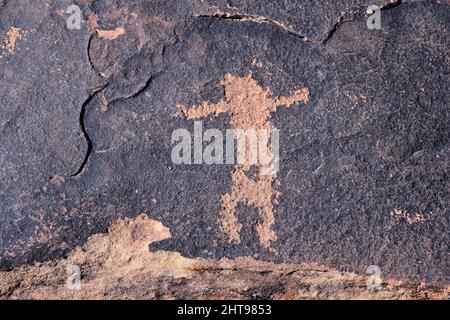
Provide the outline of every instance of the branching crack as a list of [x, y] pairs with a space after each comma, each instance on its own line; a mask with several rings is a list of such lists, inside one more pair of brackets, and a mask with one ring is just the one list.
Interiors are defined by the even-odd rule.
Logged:
[[137, 97], [145, 91], [149, 86], [153, 80], [160, 76], [163, 72], [162, 71], [157, 73], [153, 74], [139, 87], [137, 91], [129, 95], [128, 96], [115, 98], [109, 102], [108, 103], [109, 106], [113, 104], [118, 102], [122, 102], [128, 100], [133, 99]]
[[[84, 102], [81, 107], [79, 119], [79, 124], [85, 138], [87, 145], [87, 150], [84, 158], [78, 170], [74, 173], [69, 176], [71, 177], [76, 177], [83, 173], [91, 155], [93, 147], [92, 141], [89, 136], [86, 129], [84, 121], [87, 106], [97, 94], [104, 90], [109, 84], [105, 84], [92, 90], [92, 92]], [[125, 97], [121, 97], [113, 100], [108, 104], [116, 103], [114, 102], [124, 101], [135, 98], [145, 91], [154, 79], [163, 73], [159, 72], [150, 76], [137, 91], [130, 95]]]
[[[353, 21], [355, 17], [359, 16], [361, 17], [366, 15], [366, 14], [365, 10], [360, 10], [363, 12], [359, 12], [361, 13], [355, 15], [355, 12], [353, 12], [354, 17], [350, 19], [346, 18], [348, 19], [345, 18], [350, 15], [349, 13], [345, 13], [338, 17], [337, 22], [333, 25], [332, 29], [328, 32], [327, 36], [323, 42], [322, 41], [322, 45], [326, 45], [336, 33], [339, 29], [344, 23], [351, 22]], [[391, 0], [389, 3], [381, 5], [379, 10], [387, 10], [398, 6], [406, 2], [403, 0], [397, 0], [393, 2]]]

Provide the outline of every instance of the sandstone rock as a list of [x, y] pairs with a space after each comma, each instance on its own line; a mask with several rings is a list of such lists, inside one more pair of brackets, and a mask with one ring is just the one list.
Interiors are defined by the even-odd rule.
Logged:
[[[79, 0], [82, 17], [81, 29], [67, 29], [70, 1], [0, 1], [0, 256], [1, 282], [19, 284], [16, 291], [2, 284], [3, 296], [42, 297], [52, 296], [47, 286], [56, 286], [55, 278], [47, 278], [49, 268], [64, 268], [66, 255], [74, 256], [77, 246], [88, 246], [94, 234], [104, 234], [128, 218], [157, 220], [172, 236], [157, 240], [144, 237], [145, 243], [139, 242], [139, 268], [108, 271], [149, 278], [163, 288], [145, 293], [130, 276], [124, 283], [111, 285], [120, 291], [114, 298], [166, 298], [168, 286], [180, 289], [179, 297], [201, 297], [197, 275], [204, 274], [211, 286], [221, 279], [229, 279], [230, 287], [220, 289], [219, 297], [233, 297], [231, 287], [236, 288], [236, 297], [249, 298], [253, 293], [268, 298], [318, 298], [363, 297], [358, 288], [347, 291], [333, 279], [348, 279], [357, 286], [364, 282], [368, 266], [377, 265], [389, 283], [403, 283], [390, 291], [369, 296], [376, 298], [437, 298], [424, 287], [437, 285], [438, 297], [450, 282], [448, 253], [450, 232], [449, 197], [450, 10], [449, 1], [322, 1], [320, 7], [308, 1], [283, 2], [263, 1], [157, 1]], [[280, 135], [280, 166], [277, 175], [263, 183], [258, 168], [241, 168], [234, 165], [178, 165], [171, 162], [172, 132], [180, 127], [193, 131], [194, 121], [201, 120], [204, 130], [214, 128], [225, 131], [233, 126], [237, 109], [220, 109], [197, 117], [189, 116], [197, 106], [214, 106], [242, 100], [255, 102], [254, 110], [245, 110], [242, 123], [266, 107], [263, 120], [251, 122], [250, 128], [278, 128]], [[157, 273], [149, 262], [159, 249], [186, 261], [200, 261], [205, 265], [195, 276], [177, 278], [175, 270]], [[87, 250], [83, 262], [90, 267], [89, 287], [102, 280], [101, 254]], [[381, 30], [367, 29], [366, 8], [374, 4], [381, 6]], [[290, 290], [304, 280], [305, 285], [334, 282], [314, 295]], [[259, 291], [259, 267], [274, 271], [267, 290]], [[97, 297], [113, 287], [73, 296], [58, 290], [58, 297]], [[314, 272], [313, 280], [302, 277], [312, 264], [319, 264], [327, 276]], [[225, 232], [223, 212], [232, 218], [235, 233]], [[237, 269], [229, 275], [220, 268], [225, 262]], [[39, 274], [34, 285], [26, 285], [29, 274]], [[245, 275], [245, 284], [235, 284], [231, 278]], [[246, 181], [247, 188], [236, 188], [236, 181]], [[283, 275], [297, 268], [302, 276]], [[256, 192], [266, 195], [257, 199], [249, 195]], [[230, 194], [232, 205], [223, 198]], [[219, 275], [209, 271], [219, 267]]]

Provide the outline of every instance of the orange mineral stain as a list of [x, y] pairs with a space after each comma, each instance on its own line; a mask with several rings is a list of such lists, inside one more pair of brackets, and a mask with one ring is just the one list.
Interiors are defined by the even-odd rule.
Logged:
[[106, 30], [96, 29], [96, 30], [98, 37], [103, 38], [109, 40], [114, 40], [121, 36], [121, 35], [125, 34], [125, 29], [123, 28], [117, 28], [113, 30]]

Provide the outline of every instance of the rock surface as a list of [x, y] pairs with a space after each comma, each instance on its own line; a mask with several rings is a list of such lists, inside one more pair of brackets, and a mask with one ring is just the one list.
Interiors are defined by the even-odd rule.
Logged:
[[[450, 287], [430, 287], [423, 283], [411, 283], [394, 280], [383, 280], [379, 289], [367, 290], [367, 284], [372, 282], [371, 278], [348, 272], [342, 272], [315, 264], [277, 264], [259, 261], [249, 257], [244, 257], [233, 260], [223, 258], [219, 260], [189, 259], [182, 257], [179, 253], [165, 252], [152, 253], [148, 251], [148, 244], [170, 237], [170, 231], [159, 222], [149, 219], [145, 214], [132, 219], [120, 219], [112, 225], [108, 233], [91, 236], [85, 245], [71, 252], [67, 258], [18, 268], [9, 272], [0, 272], [0, 297], [6, 299], [201, 299], [344, 299], [447, 299]], [[82, 275], [80, 287], [73, 287], [74, 268], [78, 268]]]
[[[0, 288], [3, 297], [98, 297], [105, 294], [115, 298], [221, 297], [312, 298], [364, 297], [383, 298], [445, 298], [450, 280], [449, 252], [450, 222], [449, 168], [450, 160], [450, 3], [446, 1], [321, 1], [320, 6], [308, 1], [277, 2], [269, 1], [109, 1], [77, 0], [82, 13], [81, 29], [67, 29], [69, 1], [0, 1], [0, 224]], [[202, 120], [203, 129], [240, 127], [278, 129], [280, 134], [280, 169], [271, 180], [234, 165], [179, 165], [172, 163], [172, 131], [182, 128], [194, 131], [194, 121]], [[118, 246], [129, 237], [116, 228], [146, 220], [138, 250], [127, 252], [139, 261], [133, 266], [119, 249], [92, 246], [92, 236], [104, 240], [109, 227]], [[88, 292], [65, 292], [62, 279], [67, 262], [86, 266]], [[386, 282], [381, 292], [369, 292], [363, 287], [368, 266], [378, 265]], [[366, 9], [371, 4], [381, 5], [381, 31], [366, 28]], [[136, 279], [151, 279], [156, 290], [145, 292]], [[111, 273], [121, 281], [95, 289]], [[183, 259], [183, 270], [172, 270], [171, 259]], [[155, 225], [171, 235], [151, 237]], [[121, 261], [119, 268], [102, 262], [109, 257]], [[246, 102], [255, 109], [235, 110]], [[303, 292], [297, 288], [302, 285], [317, 288]], [[225, 278], [231, 287], [217, 288]], [[243, 285], [232, 280], [239, 277], [246, 279]], [[193, 264], [195, 272], [184, 270]], [[346, 292], [346, 280], [353, 284]], [[260, 120], [246, 121], [256, 115]]]

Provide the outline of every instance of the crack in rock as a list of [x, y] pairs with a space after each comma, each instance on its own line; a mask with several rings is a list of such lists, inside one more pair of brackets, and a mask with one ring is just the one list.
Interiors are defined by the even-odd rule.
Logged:
[[267, 17], [258, 15], [238, 14], [233, 14], [222, 12], [218, 12], [211, 15], [206, 14], [196, 15], [193, 17], [198, 18], [207, 18], [221, 20], [232, 20], [244, 22], [266, 23], [285, 33], [286, 33], [290, 36], [294, 37], [301, 40], [305, 42], [311, 42], [307, 36], [299, 33], [292, 29], [277, 21]]
[[93, 71], [101, 78], [105, 78], [104, 75], [103, 75], [99, 72], [95, 66], [95, 65], [91, 56], [90, 50], [93, 38], [95, 37], [95, 34], [93, 32], [89, 37], [88, 43], [87, 46], [87, 55], [90, 66]]
[[148, 88], [152, 81], [159, 77], [163, 73], [162, 71], [152, 75], [133, 93], [129, 95], [122, 97], [115, 98], [107, 104], [109, 105], [109, 106], [115, 103], [133, 99], [137, 97], [141, 94]]
[[108, 86], [108, 84], [103, 85], [103, 86], [93, 89], [92, 92], [84, 102], [81, 107], [79, 119], [79, 124], [85, 138], [87, 144], [87, 148], [85, 156], [78, 170], [69, 176], [72, 177], [76, 177], [83, 173], [90, 157], [93, 147], [92, 142], [87, 132], [84, 121], [84, 117], [86, 112], [87, 105], [91, 102], [94, 97]]

